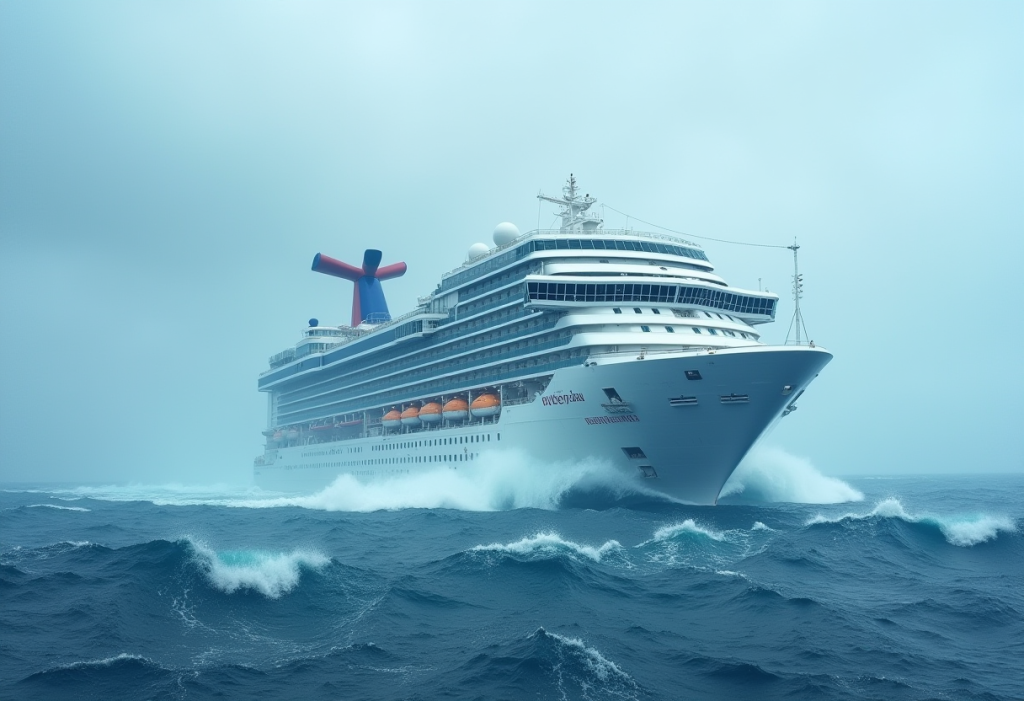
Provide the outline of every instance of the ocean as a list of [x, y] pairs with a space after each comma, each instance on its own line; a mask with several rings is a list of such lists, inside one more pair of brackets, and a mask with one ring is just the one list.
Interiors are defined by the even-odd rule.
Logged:
[[3, 485], [0, 498], [0, 698], [15, 699], [1024, 699], [1024, 475], [919, 476], [830, 479], [800, 465], [738, 476], [716, 507], [693, 507], [558, 473], [558, 465], [484, 471], [464, 471], [367, 486], [342, 480], [318, 495], [295, 499], [242, 488], [180, 486]]

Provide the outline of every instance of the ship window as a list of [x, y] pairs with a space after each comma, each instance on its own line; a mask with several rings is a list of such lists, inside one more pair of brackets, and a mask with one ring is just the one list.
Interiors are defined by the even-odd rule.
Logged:
[[622, 313], [621, 308], [613, 308], [613, 312], [616, 314], [620, 314]]
[[642, 325], [641, 328], [643, 332], [650, 332], [650, 327], [646, 325]]
[[708, 330], [710, 334], [715, 335], [717, 335], [716, 329], [710, 328]]
[[713, 319], [712, 315], [709, 313], [705, 311], [704, 313], [707, 318], [712, 319]]
[[634, 312], [637, 314], [642, 314], [642, 310], [639, 308], [634, 308]]
[[701, 329], [697, 327], [692, 327], [692, 330], [697, 334], [701, 334]]
[[652, 311], [655, 314], [660, 314], [660, 310], [657, 308], [653, 308]]
[[674, 333], [675, 331], [675, 329], [673, 327], [669, 326], [665, 326], [666, 331], [670, 333]]
[[646, 456], [642, 449], [638, 447], [623, 447], [622, 449], [626, 456], [630, 459], [646, 459]]
[[691, 381], [696, 380], [701, 380], [702, 378], [701, 373], [696, 370], [686, 370], [685, 373], [686, 379]]

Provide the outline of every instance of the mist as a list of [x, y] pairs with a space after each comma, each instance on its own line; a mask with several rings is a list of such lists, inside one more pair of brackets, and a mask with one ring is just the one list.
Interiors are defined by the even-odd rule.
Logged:
[[[332, 325], [348, 320], [351, 286], [308, 270], [315, 252], [357, 263], [368, 245], [384, 250], [383, 264], [406, 261], [410, 271], [385, 285], [392, 314], [405, 313], [502, 220], [525, 230], [552, 225], [553, 208], [537, 207], [536, 192], [556, 193], [571, 171], [599, 203], [698, 240], [728, 283], [781, 294], [779, 314], [764, 340], [781, 344], [792, 314], [789, 251], [703, 241], [703, 237], [781, 246], [799, 240], [805, 294], [802, 304], [810, 336], [836, 356], [768, 441], [821, 478], [839, 475], [1024, 471], [1024, 442], [1017, 399], [1024, 391], [1020, 327], [1008, 302], [1019, 298], [1024, 226], [1024, 6], [1018, 3], [732, 3], [550, 4], [5, 2], [0, 14], [0, 481], [248, 484], [266, 420], [266, 400], [255, 384], [269, 357], [294, 343], [310, 316]], [[773, 487], [747, 467], [746, 493]], [[605, 208], [606, 226], [625, 226], [627, 217]]]

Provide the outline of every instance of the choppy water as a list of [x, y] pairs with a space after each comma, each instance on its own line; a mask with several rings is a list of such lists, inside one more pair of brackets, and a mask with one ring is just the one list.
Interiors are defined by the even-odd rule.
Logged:
[[[518, 484], [465, 474], [446, 488], [469, 490], [454, 496], [418, 483], [366, 489], [343, 483], [313, 499], [273, 499], [254, 492], [166, 487], [28, 489], [9, 485], [0, 495], [0, 695], [4, 698], [196, 698], [567, 699], [792, 698], [869, 699], [1024, 699], [1024, 476], [831, 480], [793, 464], [772, 474], [747, 474], [718, 507], [693, 507], [577, 488], [539, 478]], [[788, 496], [806, 501], [857, 500], [833, 505], [748, 501]]]

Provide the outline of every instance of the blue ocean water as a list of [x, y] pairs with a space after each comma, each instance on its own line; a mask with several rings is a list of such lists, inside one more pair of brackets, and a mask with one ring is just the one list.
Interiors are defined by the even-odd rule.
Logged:
[[[327, 698], [332, 699], [551, 699], [815, 698], [830, 699], [1024, 699], [1024, 475], [814, 480], [798, 472], [787, 480], [739, 483], [717, 507], [695, 507], [595, 488], [504, 487], [484, 481], [482, 490], [454, 498], [412, 484], [359, 488], [347, 483], [309, 499], [276, 498], [254, 491], [176, 487], [7, 486], [0, 494], [0, 698], [33, 699]], [[849, 499], [844, 504], [785, 502], [786, 493], [803, 501]]]

